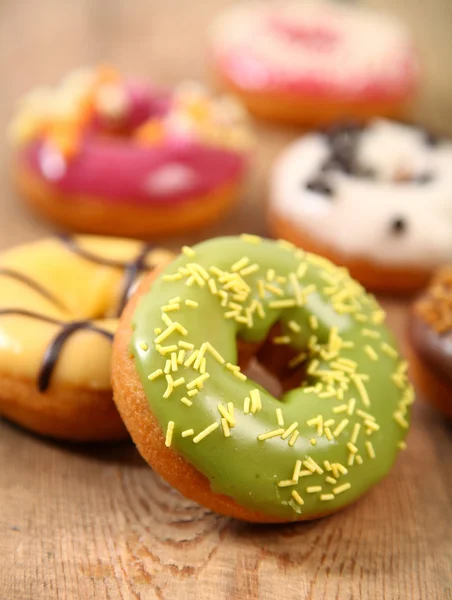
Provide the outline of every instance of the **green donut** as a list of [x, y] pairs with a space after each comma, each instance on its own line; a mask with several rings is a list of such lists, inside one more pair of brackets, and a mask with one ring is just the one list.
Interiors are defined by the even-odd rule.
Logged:
[[[404, 448], [414, 394], [407, 377], [407, 363], [400, 356], [393, 336], [384, 323], [385, 313], [374, 298], [349, 276], [347, 271], [318, 256], [303, 251], [282, 240], [276, 242], [249, 235], [214, 239], [188, 248], [161, 273], [139, 303], [133, 317], [133, 333], [130, 348], [150, 408], [164, 432], [166, 443], [210, 480], [212, 492], [224, 494], [242, 506], [276, 520], [309, 519], [335, 511], [359, 498], [389, 472], [399, 450]], [[305, 370], [302, 385], [277, 399], [239, 370], [236, 338], [251, 343], [263, 341], [278, 321], [283, 332], [272, 341], [293, 353], [289, 368]]]

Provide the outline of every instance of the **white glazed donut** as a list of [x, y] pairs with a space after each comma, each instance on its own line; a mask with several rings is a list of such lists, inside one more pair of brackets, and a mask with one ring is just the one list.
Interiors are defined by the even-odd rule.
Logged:
[[274, 165], [271, 184], [271, 226], [275, 234], [323, 254], [348, 267], [354, 275], [370, 288], [407, 291], [419, 287], [435, 267], [452, 259], [452, 143], [436, 139], [420, 128], [383, 120], [374, 120], [366, 128], [350, 125], [339, 126], [323, 133], [313, 133], [300, 138], [284, 150]]
[[251, 110], [262, 117], [306, 123], [327, 121], [350, 116], [365, 118], [376, 114], [388, 116], [398, 114], [406, 100], [412, 95], [419, 76], [419, 64], [409, 33], [403, 24], [391, 17], [366, 8], [345, 6], [335, 2], [309, 2], [286, 0], [282, 2], [248, 2], [228, 9], [214, 21], [212, 29], [213, 56], [216, 70], [224, 83], [241, 96]]

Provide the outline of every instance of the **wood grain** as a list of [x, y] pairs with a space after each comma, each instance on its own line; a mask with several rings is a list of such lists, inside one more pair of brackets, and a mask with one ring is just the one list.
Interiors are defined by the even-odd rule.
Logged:
[[[409, 446], [388, 478], [356, 505], [335, 516], [313, 523], [290, 526], [256, 527], [217, 516], [185, 500], [153, 474], [130, 444], [82, 447], [54, 443], [33, 436], [5, 422], [0, 422], [0, 600], [130, 600], [216, 600], [271, 599], [279, 597], [290, 600], [452, 600], [452, 485], [449, 468], [452, 458], [452, 429], [420, 400], [415, 406]], [[207, 23], [226, 0], [77, 0], [4, 0], [0, 5], [0, 127], [5, 128], [16, 98], [29, 87], [44, 82], [52, 83], [69, 68], [102, 60], [113, 61], [126, 70], [145, 74], [169, 85], [183, 77], [207, 79], [205, 31]], [[370, 4], [389, 7], [404, 17], [414, 29], [427, 67], [426, 84], [416, 109], [418, 118], [452, 134], [452, 84], [448, 71], [452, 56], [452, 4], [447, 0], [371, 0]], [[295, 132], [256, 125], [260, 141], [256, 154], [255, 165], [242, 205], [219, 225], [203, 233], [203, 237], [246, 230], [265, 234], [265, 194], [268, 165], [279, 148], [294, 136]], [[0, 247], [41, 236], [51, 229], [30, 215], [18, 202], [8, 182], [7, 149], [0, 147]], [[401, 336], [405, 325], [405, 304], [395, 300], [385, 300], [392, 324]]]

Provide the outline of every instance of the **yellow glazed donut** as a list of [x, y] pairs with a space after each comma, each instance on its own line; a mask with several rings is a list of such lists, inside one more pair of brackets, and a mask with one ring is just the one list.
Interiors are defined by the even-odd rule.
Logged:
[[118, 317], [137, 278], [171, 256], [168, 251], [153, 249], [150, 245], [124, 239], [83, 236], [74, 238], [51, 238], [19, 246], [0, 255], [0, 415], [38, 433], [58, 438], [81, 441], [109, 440], [127, 437], [126, 431], [112, 401], [110, 378], [111, 344]]
[[[401, 448], [409, 426], [413, 390], [406, 376], [407, 364], [400, 355], [393, 336], [384, 323], [384, 311], [345, 270], [316, 255], [305, 253], [285, 241], [275, 242], [250, 236], [213, 239], [187, 249], [162, 272], [150, 273], [130, 301], [121, 318], [113, 349], [112, 377], [115, 402], [138, 449], [153, 468], [184, 495], [217, 512], [249, 521], [273, 522], [315, 518], [334, 512], [358, 499], [387, 474]], [[279, 379], [285, 392], [279, 400], [243, 372], [252, 355]]]

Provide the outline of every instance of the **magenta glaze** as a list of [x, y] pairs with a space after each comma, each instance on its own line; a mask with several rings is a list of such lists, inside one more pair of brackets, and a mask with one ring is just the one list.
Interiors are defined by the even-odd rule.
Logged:
[[[44, 139], [35, 140], [24, 148], [19, 158], [23, 165], [65, 197], [69, 202], [73, 196], [95, 197], [110, 203], [128, 202], [138, 205], [145, 205], [182, 202], [207, 193], [241, 176], [245, 168], [246, 158], [239, 153], [218, 147], [208, 146], [189, 139], [167, 139], [161, 145], [146, 147], [131, 140], [130, 136], [136, 128], [150, 118], [162, 118], [171, 106], [171, 95], [156, 91], [137, 81], [130, 81], [125, 84], [129, 102], [129, 109], [124, 119], [108, 122], [96, 113], [83, 135], [80, 148], [76, 155], [66, 159]], [[119, 134], [114, 137], [105, 135], [109, 132]]]
[[[181, 202], [211, 191], [217, 187], [241, 176], [245, 166], [245, 160], [240, 154], [222, 149], [182, 140], [174, 140], [161, 146], [141, 147], [126, 140], [104, 138], [92, 135], [85, 138], [78, 154], [65, 163], [65, 169], [60, 177], [49, 177], [47, 165], [50, 153], [56, 153], [42, 141], [36, 141], [23, 150], [22, 159], [26, 166], [70, 200], [71, 196], [94, 196], [112, 203], [120, 203], [126, 201], [139, 205]], [[149, 191], [149, 180], [169, 165], [175, 165], [186, 170], [190, 175], [186, 185], [166, 192]], [[61, 161], [61, 155], [56, 154], [57, 161]]]

